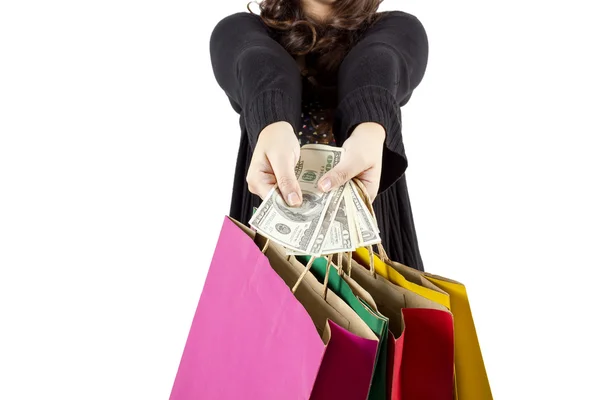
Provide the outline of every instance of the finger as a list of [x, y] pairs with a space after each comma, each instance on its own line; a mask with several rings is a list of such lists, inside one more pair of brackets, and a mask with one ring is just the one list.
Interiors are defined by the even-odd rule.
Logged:
[[357, 175], [356, 178], [362, 183], [371, 203], [375, 200], [379, 190], [379, 179], [377, 179], [380, 174], [378, 170], [374, 169], [370, 169]]
[[370, 202], [373, 203], [378, 193], [378, 187], [372, 184], [371, 184], [364, 182], [363, 183], [366, 189], [367, 193], [369, 197]]
[[249, 172], [246, 179], [248, 186], [248, 190], [252, 193], [259, 196], [263, 200], [267, 197], [269, 193], [276, 184], [276, 180], [273, 174], [260, 171], [255, 172]]
[[278, 187], [284, 199], [289, 206], [299, 206], [302, 202], [302, 196], [299, 184], [295, 175], [293, 157], [279, 157], [270, 161], [270, 162], [273, 169]]
[[361, 173], [364, 169], [361, 163], [357, 162], [353, 162], [348, 158], [344, 159], [337, 165], [325, 174], [319, 181], [319, 187], [322, 191], [326, 192], [330, 190], [341, 186], [357, 175]]

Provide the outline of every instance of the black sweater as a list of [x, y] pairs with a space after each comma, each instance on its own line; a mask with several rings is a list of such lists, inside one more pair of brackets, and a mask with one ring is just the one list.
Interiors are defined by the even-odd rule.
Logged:
[[[415, 16], [401, 12], [388, 12], [366, 31], [344, 59], [337, 74], [337, 107], [335, 111], [334, 132], [336, 143], [341, 146], [357, 124], [376, 121], [386, 129], [380, 192], [374, 203], [384, 245], [393, 259], [419, 269], [423, 269], [416, 236], [404, 174], [407, 164], [402, 138], [400, 107], [407, 102], [423, 77], [428, 59], [428, 40], [423, 26]], [[297, 62], [271, 35], [270, 31], [257, 16], [249, 13], [238, 13], [225, 18], [216, 25], [210, 40], [211, 61], [217, 82], [227, 95], [232, 106], [239, 114], [242, 132], [232, 195], [230, 215], [244, 223], [249, 220], [253, 206], [258, 206], [261, 200], [249, 193], [245, 179], [252, 152], [262, 129], [273, 122], [288, 121], [297, 131], [300, 120], [303, 82]]]

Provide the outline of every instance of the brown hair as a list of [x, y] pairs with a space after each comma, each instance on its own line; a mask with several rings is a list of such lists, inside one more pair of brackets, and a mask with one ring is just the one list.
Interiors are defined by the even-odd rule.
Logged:
[[[310, 54], [315, 55], [317, 60], [316, 68], [319, 72], [328, 73], [336, 71], [347, 53], [363, 31], [376, 21], [378, 17], [377, 10], [383, 0], [336, 0], [332, 2], [330, 15], [324, 20], [316, 20], [305, 14], [302, 7], [302, 0], [262, 0], [259, 4], [261, 18], [266, 25], [275, 31], [275, 37], [279, 42], [291, 55], [298, 56]], [[248, 9], [252, 12], [248, 3]]]

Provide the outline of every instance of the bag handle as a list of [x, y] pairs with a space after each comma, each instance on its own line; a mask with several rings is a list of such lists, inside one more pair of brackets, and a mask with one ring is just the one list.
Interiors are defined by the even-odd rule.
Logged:
[[[326, 272], [323, 284], [323, 290], [322, 297], [326, 300], [328, 289], [328, 283], [333, 254], [329, 254], [327, 258]], [[292, 293], [296, 294], [295, 293], [300, 284], [312, 266], [312, 265], [317, 258], [317, 256], [311, 256], [311, 257], [304, 270], [293, 287], [292, 288]]]
[[[373, 207], [372, 202], [364, 184], [358, 179], [354, 178], [353, 182], [356, 186], [358, 190], [358, 193], [361, 197], [377, 226], [377, 220], [374, 208]], [[377, 243], [377, 253], [380, 258], [384, 263], [389, 264], [391, 261], [384, 248], [382, 243]], [[368, 246], [370, 263], [370, 270], [372, 275], [375, 276], [373, 246]]]
[[[291, 290], [294, 295], [295, 293], [316, 259], [319, 258], [316, 256], [311, 256], [311, 257], [305, 268], [299, 277], [294, 285]], [[332, 265], [332, 260], [333, 254], [327, 255], [327, 262], [325, 278], [324, 280], [322, 297], [326, 300], [328, 289], [328, 284], [330, 269]], [[266, 239], [261, 252], [266, 255], [266, 253], [270, 245], [271, 239], [265, 238]], [[257, 233], [256, 232], [256, 237], [262, 236]]]

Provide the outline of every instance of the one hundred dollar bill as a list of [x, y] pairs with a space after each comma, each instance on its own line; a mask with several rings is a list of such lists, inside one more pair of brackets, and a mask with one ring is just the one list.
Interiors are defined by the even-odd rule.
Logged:
[[352, 232], [350, 232], [354, 248], [360, 247], [359, 246], [361, 235], [358, 226], [356, 211], [354, 204], [353, 196], [352, 191], [350, 186], [350, 182], [347, 182], [345, 190], [345, 198], [348, 218], [349, 222], [348, 222]]
[[338, 189], [325, 193], [318, 189], [317, 183], [324, 174], [340, 162], [343, 149], [324, 145], [312, 144], [302, 147], [299, 161], [295, 170], [302, 192], [302, 204], [297, 207], [289, 207], [283, 199], [279, 190], [275, 188], [269, 193], [250, 220], [250, 225], [260, 233], [290, 250], [302, 254], [321, 255], [323, 243], [339, 206], [343, 192]]
[[[340, 227], [335, 219], [338, 214], [341, 202], [344, 201], [344, 185], [331, 191], [333, 195], [330, 203], [326, 210], [326, 215], [319, 229], [310, 254], [318, 255], [336, 253], [340, 252], [340, 250], [333, 248], [334, 249], [329, 248], [325, 249], [324, 247], [327, 242], [331, 242], [332, 234], [331, 230], [335, 227], [336, 232]], [[334, 245], [339, 245], [339, 242]]]
[[359, 240], [358, 247], [366, 246], [381, 243], [380, 233], [374, 218], [369, 211], [366, 205], [360, 196], [357, 187], [352, 180], [349, 183], [354, 210], [355, 222], [359, 232]]
[[353, 251], [357, 248], [359, 243], [355, 221], [351, 195], [348, 182], [343, 189], [343, 197], [323, 246], [322, 254], [336, 254], [342, 252], [348, 252]]
[[[367, 206], [358, 194], [358, 189], [352, 182], [348, 182], [344, 188], [344, 195], [337, 211], [335, 219], [332, 222], [320, 253], [321, 255], [336, 254], [342, 252], [354, 251], [356, 248], [375, 244], [381, 241], [375, 218], [372, 217]], [[286, 249], [286, 254], [291, 255], [306, 255], [306, 252]]]

